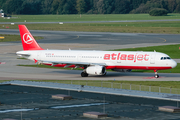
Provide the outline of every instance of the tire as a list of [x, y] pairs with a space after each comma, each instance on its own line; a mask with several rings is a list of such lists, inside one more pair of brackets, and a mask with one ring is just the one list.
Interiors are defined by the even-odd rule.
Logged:
[[156, 73], [154, 77], [156, 78], [159, 78], [159, 75], [157, 74]]
[[88, 74], [84, 72], [82, 72], [81, 75], [81, 77], [88, 77]]

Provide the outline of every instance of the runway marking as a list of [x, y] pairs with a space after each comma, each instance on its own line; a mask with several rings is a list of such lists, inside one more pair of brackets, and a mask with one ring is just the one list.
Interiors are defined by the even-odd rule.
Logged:
[[[157, 78], [155, 78], [154, 76], [152, 77], [145, 77], [142, 79], [159, 79]], [[164, 77], [159, 77], [159, 78], [163, 78]]]
[[76, 38], [72, 38], [74, 39], [78, 39], [79, 38], [78, 34]]
[[164, 40], [163, 42], [166, 42], [166, 39], [162, 38], [158, 38]]
[[0, 39], [4, 39], [4, 37], [0, 37]]

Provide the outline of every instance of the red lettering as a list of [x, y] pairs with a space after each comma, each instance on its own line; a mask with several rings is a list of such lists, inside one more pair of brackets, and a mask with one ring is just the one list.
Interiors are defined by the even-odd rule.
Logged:
[[134, 55], [133, 54], [129, 54], [128, 56], [128, 60], [133, 60], [134, 59]]
[[112, 55], [111, 53], [112, 59], [112, 60], [116, 60], [116, 56], [115, 58], [116, 54], [114, 52]]
[[146, 56], [150, 56], [146, 54], [144, 56], [144, 60], [147, 61], [150, 59]]
[[135, 63], [137, 61], [135, 60], [142, 61], [144, 59], [146, 61], [150, 60], [149, 59], [148, 55], [149, 56], [148, 54], [142, 55], [144, 54], [139, 54], [138, 56], [137, 52], [135, 55], [131, 54], [127, 55], [128, 54], [123, 54], [119, 53], [117, 54], [113, 53], [111, 54], [105, 54], [104, 56], [104, 60], [134, 60]]
[[127, 55], [126, 54], [122, 54], [120, 58], [120, 60], [126, 60]]
[[120, 54], [121, 53], [118, 53], [117, 60], [119, 60]]
[[143, 59], [143, 55], [141, 54], [140, 53], [137, 57], [138, 62], [139, 61], [142, 61]]
[[134, 62], [136, 62], [137, 52], [134, 58]]
[[104, 56], [104, 60], [110, 60], [110, 54], [105, 54]]

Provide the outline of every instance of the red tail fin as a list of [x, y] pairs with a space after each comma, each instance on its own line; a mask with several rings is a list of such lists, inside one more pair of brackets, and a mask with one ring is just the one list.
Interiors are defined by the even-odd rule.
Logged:
[[22, 45], [24, 50], [43, 50], [38, 44], [27, 28], [25, 25], [17, 25], [19, 26], [20, 36], [21, 34]]

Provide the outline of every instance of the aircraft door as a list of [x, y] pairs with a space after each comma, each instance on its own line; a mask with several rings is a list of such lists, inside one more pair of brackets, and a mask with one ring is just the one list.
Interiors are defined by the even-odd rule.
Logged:
[[77, 57], [77, 61], [79, 61], [80, 63], [82, 56], [80, 53]]
[[41, 59], [41, 52], [38, 52], [37, 55], [37, 60], [40, 61]]
[[119, 60], [117, 58], [117, 63], [121, 63], [120, 57]]
[[156, 54], [154, 53], [155, 54], [151, 54], [150, 59], [150, 64], [155, 64], [155, 58]]

